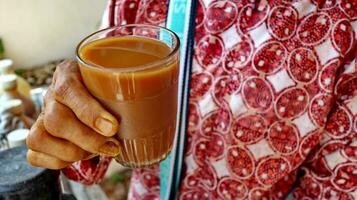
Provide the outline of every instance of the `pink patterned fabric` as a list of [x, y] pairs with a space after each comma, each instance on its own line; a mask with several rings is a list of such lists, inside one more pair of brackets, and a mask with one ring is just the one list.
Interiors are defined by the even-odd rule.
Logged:
[[111, 160], [111, 158], [109, 157], [96, 157], [94, 158], [89, 160], [85, 160], [78, 162], [74, 163], [73, 165], [62, 170], [62, 173], [68, 178], [82, 183], [88, 185], [93, 184], [99, 182], [104, 175]]
[[[184, 170], [178, 199], [284, 199], [292, 190], [294, 199], [357, 199], [357, 53], [356, 49], [357, 23], [357, 1], [351, 0], [336, 1], [332, 0], [321, 1], [313, 0], [286, 1], [208, 0], [199, 0], [197, 9], [194, 59], [191, 85], [189, 122]], [[167, 7], [164, 0], [112, 0], [110, 7], [112, 11], [108, 16], [111, 25], [135, 23], [146, 23], [160, 25], [164, 24]], [[134, 171], [129, 199], [159, 199], [159, 184], [158, 167]], [[89, 176], [94, 167], [89, 171], [77, 164], [69, 170], [78, 169], [88, 175], [74, 179], [87, 183], [96, 182], [100, 175]], [[105, 169], [107, 162], [94, 166]]]

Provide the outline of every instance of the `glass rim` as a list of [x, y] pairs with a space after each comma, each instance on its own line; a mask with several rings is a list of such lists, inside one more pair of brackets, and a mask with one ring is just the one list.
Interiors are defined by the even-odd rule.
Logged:
[[[141, 24], [128, 24], [126, 25], [122, 25], [114, 26], [102, 29], [99, 30], [87, 36], [79, 42], [79, 43], [76, 48], [76, 57], [79, 62], [85, 66], [93, 69], [102, 71], [119, 72], [132, 72], [143, 71], [149, 69], [155, 68], [158, 66], [160, 66], [165, 63], [179, 51], [180, 43], [179, 37], [176, 33], [165, 27], [155, 25]], [[109, 67], [105, 67], [98, 65], [94, 63], [90, 63], [84, 60], [80, 55], [80, 51], [83, 46], [87, 43], [90, 38], [94, 36], [105, 32], [110, 30], [114, 30], [120, 28], [124, 28], [127, 27], [145, 27], [155, 29], [162, 29], [166, 31], [172, 35], [176, 42], [176, 44], [170, 53], [166, 56], [156, 61], [149, 63], [133, 67], [117, 68]], [[144, 36], [140, 35], [137, 36], [140, 37], [145, 37], [145, 34]]]

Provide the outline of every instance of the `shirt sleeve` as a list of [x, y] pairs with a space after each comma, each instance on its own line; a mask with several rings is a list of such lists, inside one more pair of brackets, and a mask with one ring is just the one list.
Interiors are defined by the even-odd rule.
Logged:
[[77, 182], [79, 182], [83, 184], [90, 185], [98, 182], [103, 178], [111, 160], [111, 158], [109, 157], [100, 156], [87, 160], [79, 161], [68, 167], [62, 170], [62, 173], [68, 178]]
[[330, 113], [323, 133], [321, 142], [309, 157], [306, 163], [302, 168], [301, 178], [298, 182], [298, 185], [294, 193], [294, 199], [353, 199], [357, 197], [357, 55], [357, 50], [351, 62], [347, 63], [341, 68], [341, 72], [336, 81], [334, 92], [336, 97], [336, 101]]

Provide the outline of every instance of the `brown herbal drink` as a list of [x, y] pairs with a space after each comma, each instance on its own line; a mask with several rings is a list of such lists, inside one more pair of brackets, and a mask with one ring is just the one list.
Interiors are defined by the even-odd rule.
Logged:
[[121, 144], [121, 152], [115, 159], [121, 164], [132, 167], [140, 167], [150, 165], [159, 162], [167, 156], [171, 149], [174, 139], [176, 126], [177, 104], [178, 52], [174, 52], [173, 48], [158, 39], [154, 39], [142, 36], [126, 35], [127, 36], [100, 38], [83, 44], [78, 47], [78, 55], [80, 62], [80, 70], [85, 84], [88, 89], [101, 103], [104, 106], [120, 120], [121, 124], [119, 132], [116, 136]]

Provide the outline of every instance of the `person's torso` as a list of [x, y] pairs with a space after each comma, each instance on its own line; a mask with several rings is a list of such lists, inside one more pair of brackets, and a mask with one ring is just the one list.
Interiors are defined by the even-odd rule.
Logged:
[[[196, 15], [195, 41], [191, 79], [189, 107], [189, 124], [187, 130], [187, 143], [185, 149], [185, 165], [180, 188], [180, 199], [260, 199], [266, 195], [280, 199], [287, 195], [295, 181], [296, 169], [306, 158], [309, 153], [320, 141], [327, 117], [334, 102], [334, 86], [339, 67], [343, 64], [354, 43], [357, 31], [357, 12], [352, 1], [311, 1], [307, 0], [297, 1], [251, 1], [199, 0]], [[159, 0], [146, 1], [142, 0], [120, 1], [115, 8], [118, 16], [114, 24], [142, 23], [160, 25], [165, 23], [168, 2]], [[328, 131], [332, 134], [344, 134], [343, 127], [330, 125]], [[348, 113], [341, 108], [339, 117], [349, 118]], [[148, 179], [145, 184], [151, 184]]]

